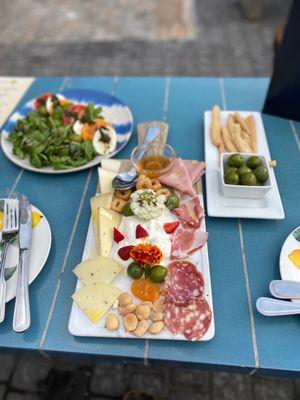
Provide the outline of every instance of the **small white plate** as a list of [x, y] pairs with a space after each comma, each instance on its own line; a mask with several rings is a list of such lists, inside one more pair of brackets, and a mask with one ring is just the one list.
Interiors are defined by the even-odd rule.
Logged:
[[[280, 269], [280, 273], [282, 280], [296, 281], [300, 283], [300, 270], [291, 261], [288, 256], [293, 250], [300, 249], [300, 226], [296, 228], [289, 234], [284, 243], [281, 250], [279, 263]], [[295, 238], [298, 237], [298, 240]]]
[[[105, 318], [101, 319], [98, 324], [93, 324], [73, 300], [68, 329], [71, 334], [77, 336], [100, 337], [126, 338], [135, 339], [139, 339], [128, 332], [126, 332], [122, 325], [117, 331], [108, 331], [104, 326]], [[215, 331], [211, 284], [209, 262], [207, 244], [203, 247], [194, 253], [189, 259], [199, 270], [203, 275], [205, 283], [205, 291], [204, 296], [211, 308], [212, 312], [212, 318], [211, 323], [207, 332], [199, 341], [206, 341], [210, 340], [214, 337]], [[92, 223], [90, 222], [85, 244], [83, 256], [83, 260], [94, 257], [97, 255]], [[174, 335], [165, 328], [163, 331], [156, 335], [146, 334], [141, 337], [141, 339], [146, 339], [177, 340], [186, 340], [183, 335]], [[128, 291], [131, 279], [127, 277], [125, 268], [125, 274], [120, 274], [112, 283], [124, 291]], [[205, 219], [203, 219], [200, 230], [206, 231]], [[81, 282], [77, 280], [76, 291], [82, 286]], [[203, 207], [203, 196], [199, 195], [200, 201]]]
[[[32, 228], [32, 234], [29, 261], [29, 284], [32, 283], [41, 271], [47, 260], [50, 251], [52, 238], [49, 224], [47, 219], [39, 209], [32, 205], [32, 210], [42, 215], [43, 217], [36, 227]], [[17, 239], [14, 244], [9, 246], [5, 263], [6, 275], [9, 267], [11, 276], [7, 281], [6, 303], [11, 300], [16, 296], [18, 268], [17, 267], [18, 263], [19, 249]], [[0, 207], [1, 209], [1, 199], [3, 205], [3, 201], [1, 198], [0, 203]]]
[[[211, 111], [206, 111], [204, 115], [205, 143], [206, 179], [207, 207], [208, 216], [217, 217], [249, 218], [266, 219], [284, 219], [285, 216], [277, 184], [273, 168], [270, 169], [270, 179], [273, 187], [265, 197], [260, 199], [227, 198], [223, 196], [221, 188], [220, 175], [220, 158], [217, 148], [212, 144], [210, 135], [211, 117]], [[267, 161], [271, 160], [269, 149], [261, 116], [259, 112], [247, 112], [239, 111], [242, 117], [246, 117], [251, 114], [254, 116], [257, 128], [257, 137], [258, 145], [257, 153], [264, 155]], [[225, 126], [228, 117], [233, 111], [221, 111], [221, 123]]]

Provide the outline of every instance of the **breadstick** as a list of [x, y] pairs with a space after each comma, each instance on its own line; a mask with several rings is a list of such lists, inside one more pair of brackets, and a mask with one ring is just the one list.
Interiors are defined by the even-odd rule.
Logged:
[[226, 151], [225, 146], [223, 142], [223, 140], [220, 145], [219, 147], [218, 145], [218, 151], [220, 155]]
[[235, 112], [233, 115], [233, 117], [235, 121], [235, 122], [240, 124], [243, 131], [244, 130], [249, 136], [249, 137], [251, 136], [251, 132], [248, 127], [245, 121], [238, 112]]
[[213, 144], [218, 147], [220, 146], [222, 142], [221, 133], [221, 127], [220, 108], [216, 105], [215, 105], [212, 110], [211, 119], [212, 117], [211, 128], [211, 139]]
[[234, 129], [234, 123], [233, 114], [230, 114], [227, 121], [227, 127], [229, 131], [230, 135], [231, 135]]
[[257, 133], [255, 119], [253, 115], [249, 115], [245, 120], [246, 123], [251, 132], [251, 143], [250, 143], [252, 148], [255, 153], [257, 152]]
[[221, 129], [222, 137], [225, 147], [228, 152], [237, 152], [237, 149], [235, 145], [232, 141], [232, 139], [228, 129], [226, 128], [228, 127], [225, 127]]
[[239, 124], [235, 124], [232, 136], [232, 139], [239, 152], [250, 153], [252, 153], [252, 150], [248, 143], [242, 138], [241, 133], [241, 127]]
[[251, 148], [251, 137], [246, 131], [242, 129], [241, 131], [241, 135], [242, 137], [249, 145]]

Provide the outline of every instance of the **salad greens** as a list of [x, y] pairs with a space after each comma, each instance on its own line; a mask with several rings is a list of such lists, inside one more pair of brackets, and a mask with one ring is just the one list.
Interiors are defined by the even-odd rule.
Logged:
[[83, 124], [93, 124], [95, 119], [102, 119], [101, 114], [102, 108], [96, 108], [92, 102], [87, 106], [78, 105], [65, 101], [61, 103], [55, 95], [51, 95], [53, 100], [53, 110], [49, 114], [46, 107], [46, 98], [41, 97], [36, 100], [36, 110], [28, 113], [26, 117], [18, 121], [8, 139], [13, 145], [13, 153], [21, 159], [28, 158], [30, 162], [34, 167], [39, 168], [51, 166], [57, 170], [64, 170], [84, 165], [93, 159], [96, 155], [92, 141], [90, 140], [83, 141], [82, 137], [73, 131], [73, 124], [77, 119]]

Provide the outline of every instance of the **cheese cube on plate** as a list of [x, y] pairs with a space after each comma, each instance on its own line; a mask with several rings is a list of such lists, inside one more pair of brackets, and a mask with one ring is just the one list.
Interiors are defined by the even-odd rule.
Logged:
[[73, 269], [74, 274], [79, 278], [83, 285], [89, 285], [93, 283], [100, 283], [102, 282], [107, 283], [111, 283], [116, 276], [118, 275], [122, 268], [119, 263], [112, 259], [100, 256], [95, 258], [86, 260], [82, 262]]
[[110, 284], [106, 283], [95, 283], [90, 285], [84, 286], [75, 292], [72, 296], [73, 299], [76, 303], [94, 324], [98, 323], [104, 315], [110, 308], [122, 292], [116, 287]]

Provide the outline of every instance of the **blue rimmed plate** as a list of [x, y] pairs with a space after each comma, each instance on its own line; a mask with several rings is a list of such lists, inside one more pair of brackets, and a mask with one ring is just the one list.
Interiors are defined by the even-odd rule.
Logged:
[[[121, 101], [115, 97], [103, 92], [90, 90], [78, 89], [70, 89], [59, 92], [69, 100], [77, 103], [84, 104], [92, 102], [97, 106], [101, 106], [103, 110], [102, 114], [107, 121], [113, 125], [117, 133], [117, 146], [114, 152], [109, 155], [109, 159], [114, 156], [123, 149], [130, 139], [133, 129], [133, 118], [130, 109]], [[7, 121], [3, 128], [1, 138], [1, 146], [5, 155], [15, 164], [22, 168], [39, 173], [52, 174], [62, 174], [75, 172], [89, 168], [99, 164], [101, 160], [102, 156], [98, 156], [85, 165], [67, 170], [56, 170], [52, 167], [37, 168], [30, 164], [28, 159], [23, 160], [17, 157], [13, 152], [13, 146], [7, 139], [18, 119], [24, 118], [30, 111], [34, 110], [34, 106], [35, 98], [15, 111]]]

